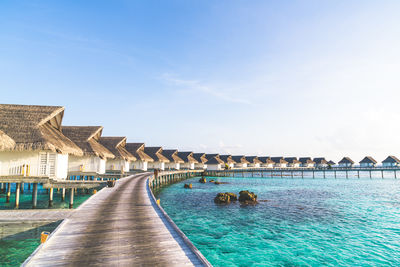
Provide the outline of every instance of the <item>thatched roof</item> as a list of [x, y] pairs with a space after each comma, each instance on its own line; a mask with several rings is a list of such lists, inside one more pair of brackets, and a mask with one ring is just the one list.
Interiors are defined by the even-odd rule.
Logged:
[[237, 163], [248, 164], [251, 163], [247, 161], [245, 157], [246, 156], [241, 155], [239, 156], [232, 156], [232, 160], [233, 160]]
[[352, 160], [348, 157], [345, 157], [337, 163], [342, 164], [354, 164], [354, 161]]
[[283, 164], [287, 164], [288, 162], [282, 157], [271, 157], [270, 160], [274, 163], [279, 164], [277, 163]]
[[260, 163], [267, 164], [272, 164], [274, 163], [270, 158], [269, 156], [266, 156], [262, 157], [258, 157], [258, 159], [262, 162]]
[[377, 162], [375, 159], [370, 156], [367, 156], [359, 162], [360, 164], [363, 163], [369, 163], [376, 164]]
[[393, 156], [389, 156], [383, 161], [381, 162], [384, 163], [400, 163], [400, 161], [397, 157]]
[[328, 163], [326, 159], [322, 157], [318, 158], [314, 158], [314, 160], [312, 160], [316, 163], [314, 164], [327, 164]]
[[115, 158], [114, 154], [110, 152], [107, 148], [100, 144], [99, 139], [101, 136], [103, 128], [102, 126], [62, 126], [62, 133], [71, 140], [83, 151], [84, 155], [88, 155], [90, 156], [94, 155], [101, 158], [105, 159], [109, 158], [111, 159]]
[[26, 151], [39, 150], [48, 150], [59, 153], [67, 154], [71, 154], [79, 156], [83, 155], [82, 150], [68, 138], [61, 133], [61, 125], [64, 112], [64, 107], [56, 106], [13, 105], [5, 104], [0, 104], [0, 130], [15, 142], [15, 146], [6, 150]]
[[200, 163], [204, 163], [203, 164], [207, 162], [206, 155], [205, 153], [193, 153], [193, 157]]
[[179, 152], [178, 150], [178, 156], [182, 159], [187, 163], [198, 163], [200, 162], [196, 160], [193, 156], [193, 152], [189, 152], [185, 151], [186, 152]]
[[144, 150], [144, 152], [148, 155], [155, 161], [166, 162], [164, 163], [171, 162], [163, 155], [163, 151], [162, 147], [145, 147]]
[[300, 164], [315, 164], [315, 162], [310, 158], [312, 157], [302, 157], [300, 159], [299, 157], [299, 161], [302, 163]]
[[297, 161], [297, 157], [285, 157], [284, 160], [285, 160], [290, 164], [296, 164], [301, 163], [298, 159]]
[[125, 148], [125, 149], [139, 160], [146, 162], [153, 162], [154, 160], [148, 155], [144, 152], [145, 144], [143, 143], [126, 143]]
[[336, 163], [334, 161], [330, 160], [327, 162], [327, 164], [333, 166], [331, 165], [336, 165]]
[[170, 149], [166, 150], [162, 150], [162, 155], [164, 155], [169, 161], [170, 162], [179, 163], [183, 163], [186, 161], [183, 158], [179, 157], [177, 149]]
[[246, 156], [245, 159], [249, 162], [254, 164], [261, 163], [263, 162], [259, 160], [257, 156]]
[[219, 158], [219, 154], [206, 154], [207, 164], [224, 164], [225, 162]]
[[223, 161], [229, 164], [230, 164], [234, 163], [232, 164], [238, 163], [234, 160], [233, 159], [231, 155], [220, 155], [219, 158]]
[[134, 156], [125, 149], [126, 141], [126, 137], [100, 137], [99, 142], [104, 146], [110, 151], [113, 153], [116, 159], [122, 159], [128, 161], [135, 161], [136, 159]]
[[5, 150], [11, 150], [13, 149], [15, 145], [15, 141], [3, 132], [0, 129], [0, 151]]

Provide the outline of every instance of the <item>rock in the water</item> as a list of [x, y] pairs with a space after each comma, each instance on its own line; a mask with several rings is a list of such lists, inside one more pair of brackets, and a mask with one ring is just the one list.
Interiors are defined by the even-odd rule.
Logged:
[[224, 193], [228, 195], [229, 195], [231, 201], [237, 201], [238, 199], [236, 194], [229, 192]]
[[192, 189], [192, 184], [184, 184], [184, 188], [191, 189]]
[[208, 182], [213, 183], [215, 182], [215, 180], [211, 180]]
[[217, 185], [221, 184], [221, 182], [216, 181], [213, 183]]
[[257, 204], [257, 195], [252, 192], [246, 190], [244, 191], [240, 191], [239, 194], [239, 202], [243, 203], [244, 204]]
[[203, 177], [198, 181], [201, 183], [206, 183], [207, 181], [205, 177]]
[[228, 194], [224, 193], [218, 193], [216, 197], [214, 198], [214, 202], [218, 204], [226, 204], [230, 203], [231, 199], [230, 201], [230, 196]]

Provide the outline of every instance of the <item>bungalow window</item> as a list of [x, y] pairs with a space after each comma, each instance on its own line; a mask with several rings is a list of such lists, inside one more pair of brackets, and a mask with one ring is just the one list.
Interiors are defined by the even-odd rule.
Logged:
[[56, 154], [54, 153], [40, 153], [40, 157], [39, 162], [40, 160], [39, 167], [39, 175], [46, 176], [51, 176], [51, 177], [55, 176], [56, 168]]

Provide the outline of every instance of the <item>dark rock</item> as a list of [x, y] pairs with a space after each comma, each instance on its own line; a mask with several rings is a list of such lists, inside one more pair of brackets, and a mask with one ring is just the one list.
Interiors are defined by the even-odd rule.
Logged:
[[238, 199], [236, 194], [229, 192], [224, 193], [228, 195], [229, 195], [231, 201], [237, 201]]
[[198, 181], [201, 183], [206, 183], [207, 181], [205, 177], [203, 177]]
[[213, 183], [215, 182], [215, 180], [211, 180], [208, 182]]
[[214, 202], [218, 204], [226, 204], [230, 203], [231, 199], [230, 201], [230, 196], [228, 194], [224, 193], [218, 193], [216, 197], [214, 198]]
[[221, 182], [216, 181], [213, 183], [217, 185], [221, 184]]
[[192, 184], [184, 184], [184, 188], [191, 189], [192, 189]]
[[243, 204], [257, 204], [257, 195], [252, 192], [246, 190], [244, 191], [240, 191], [239, 194], [239, 202], [241, 202]]

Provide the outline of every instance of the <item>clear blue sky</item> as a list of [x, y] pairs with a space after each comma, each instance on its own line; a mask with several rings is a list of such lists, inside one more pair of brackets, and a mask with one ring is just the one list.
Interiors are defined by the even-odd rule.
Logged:
[[104, 135], [125, 135], [131, 143], [143, 141], [150, 145], [162, 145], [167, 148], [189, 149], [196, 151], [277, 156], [326, 156], [335, 160], [346, 155], [358, 160], [365, 155], [373, 155], [380, 161], [388, 154], [400, 155], [400, 104], [400, 1], [223, 1], [189, 0], [173, 1], [6, 1], [0, 1], [0, 90], [2, 103], [61, 105], [66, 107], [64, 125], [104, 125]]

